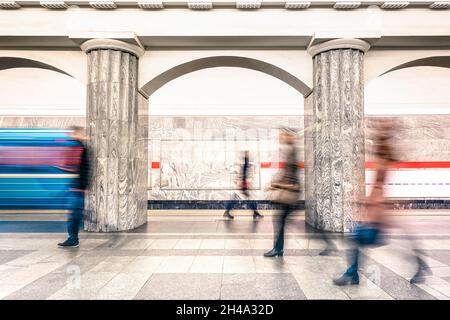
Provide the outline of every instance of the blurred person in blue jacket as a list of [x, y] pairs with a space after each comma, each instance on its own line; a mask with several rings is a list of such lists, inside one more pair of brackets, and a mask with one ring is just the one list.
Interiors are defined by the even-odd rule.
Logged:
[[79, 246], [79, 240], [78, 235], [80, 226], [83, 220], [84, 214], [85, 195], [89, 186], [90, 178], [90, 160], [89, 151], [85, 141], [86, 139], [84, 135], [83, 128], [78, 126], [72, 126], [71, 131], [70, 138], [77, 142], [76, 148], [79, 150], [79, 159], [78, 164], [71, 168], [66, 170], [77, 175], [73, 182], [73, 183], [68, 192], [69, 192], [67, 207], [69, 211], [67, 223], [68, 239], [63, 242], [58, 244], [59, 247], [66, 247], [70, 248]]

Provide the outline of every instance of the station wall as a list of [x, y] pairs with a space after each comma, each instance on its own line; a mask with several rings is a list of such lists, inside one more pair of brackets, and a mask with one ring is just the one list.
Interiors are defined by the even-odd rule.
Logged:
[[[173, 200], [208, 200], [220, 201], [233, 199], [237, 191], [236, 183], [243, 150], [250, 149], [253, 165], [253, 193], [255, 199], [264, 200], [267, 196], [262, 190], [279, 166], [278, 128], [284, 125], [303, 131], [303, 102], [300, 94], [279, 80], [254, 71], [232, 68], [215, 68], [195, 72], [172, 81], [152, 95], [149, 101], [149, 199], [158, 201]], [[367, 120], [376, 117], [395, 117], [399, 125], [396, 141], [398, 155], [401, 162], [393, 172], [387, 186], [389, 196], [400, 198], [423, 198], [442, 199], [449, 198], [450, 178], [450, 94], [448, 90], [449, 69], [424, 67], [392, 72], [369, 82], [365, 89], [365, 111]], [[0, 127], [66, 127], [73, 124], [85, 125], [85, 86], [75, 79], [51, 71], [27, 69], [1, 70]], [[370, 166], [370, 144], [371, 130], [369, 125], [366, 131], [367, 190], [370, 189], [373, 176]], [[299, 143], [300, 161], [303, 162], [303, 145]]]
[[[150, 121], [151, 153], [149, 158], [151, 162], [149, 199], [191, 200], [195, 199], [208, 200], [231, 200], [239, 190], [236, 183], [239, 173], [243, 150], [249, 149], [252, 162], [254, 197], [263, 201], [267, 196], [263, 190], [277, 171], [280, 162], [278, 138], [278, 128], [284, 126], [294, 128], [300, 132], [304, 129], [302, 116], [153, 116]], [[398, 158], [400, 162], [391, 172], [387, 183], [388, 197], [447, 198], [450, 187], [450, 140], [445, 138], [450, 136], [450, 115], [401, 115], [387, 118], [394, 118], [399, 128], [394, 139]], [[366, 178], [367, 190], [370, 190], [374, 177], [370, 165], [372, 159], [371, 148], [372, 131], [370, 127], [370, 121], [381, 116], [366, 116]], [[302, 140], [298, 143], [300, 158], [300, 177], [304, 181], [303, 163], [304, 153]]]
[[[243, 150], [249, 150], [252, 164], [252, 194], [255, 199], [262, 200], [267, 199], [267, 195], [263, 190], [277, 171], [280, 163], [278, 136], [278, 127], [286, 126], [303, 131], [303, 116], [152, 116], [149, 123], [149, 165], [148, 176], [149, 186], [148, 195], [150, 200], [229, 200], [239, 197], [237, 182], [239, 175]], [[386, 185], [387, 195], [396, 198], [448, 198], [450, 187], [450, 139], [450, 115], [403, 115], [394, 117], [401, 128], [395, 138], [400, 163], [391, 172]], [[60, 117], [37, 116], [28, 117], [0, 116], [0, 127], [66, 127], [73, 124], [85, 125], [84, 116]], [[366, 128], [366, 184], [369, 191], [374, 177], [370, 167], [371, 155], [371, 128]], [[304, 182], [304, 171], [302, 167], [304, 156], [301, 138], [298, 143], [301, 181]], [[366, 123], [380, 116], [366, 116]]]

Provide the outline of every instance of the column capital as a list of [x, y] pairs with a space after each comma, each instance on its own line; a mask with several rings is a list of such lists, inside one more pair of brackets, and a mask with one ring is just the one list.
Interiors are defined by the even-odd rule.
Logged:
[[342, 38], [336, 39], [326, 41], [312, 46], [307, 49], [308, 53], [313, 57], [323, 52], [336, 49], [354, 49], [359, 50], [365, 53], [369, 50], [370, 44], [364, 40], [352, 38]]
[[114, 39], [106, 39], [101, 38], [97, 39], [91, 39], [86, 41], [81, 44], [81, 49], [87, 53], [93, 50], [100, 49], [107, 49], [118, 50], [129, 53], [134, 55], [138, 58], [142, 56], [145, 50], [141, 47], [133, 44], [118, 40]]

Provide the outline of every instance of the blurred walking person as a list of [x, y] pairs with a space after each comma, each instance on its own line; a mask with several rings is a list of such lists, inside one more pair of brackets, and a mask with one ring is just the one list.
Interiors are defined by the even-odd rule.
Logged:
[[63, 242], [58, 244], [59, 247], [79, 247], [79, 240], [78, 235], [80, 226], [83, 220], [84, 212], [84, 204], [86, 189], [87, 191], [89, 185], [90, 161], [88, 149], [84, 141], [86, 140], [83, 132], [83, 128], [78, 126], [74, 126], [69, 129], [71, 129], [70, 137], [76, 144], [75, 148], [79, 149], [79, 158], [75, 167], [66, 170], [77, 175], [72, 184], [68, 192], [68, 200], [67, 207], [69, 211], [67, 223], [68, 239]]
[[324, 241], [326, 246], [325, 249], [320, 252], [319, 255], [323, 256], [327, 256], [334, 255], [338, 250], [336, 246], [333, 241], [332, 241], [330, 236], [328, 236], [328, 232], [326, 231], [319, 230], [318, 232], [319, 234], [319, 238]]
[[417, 270], [413, 277], [410, 279], [410, 283], [415, 284], [419, 284], [425, 282], [425, 276], [430, 275], [432, 275], [431, 269], [423, 259], [424, 254], [422, 250], [417, 248], [418, 244], [414, 241], [412, 241], [411, 246], [412, 244], [414, 255], [415, 253], [415, 258], [417, 265]]
[[272, 201], [281, 205], [281, 216], [279, 222], [274, 218], [274, 245], [273, 249], [263, 255], [267, 257], [283, 256], [284, 252], [284, 232], [287, 218], [295, 209], [300, 193], [300, 184], [298, 174], [298, 154], [296, 144], [296, 134], [294, 130], [286, 128], [282, 128], [280, 131], [279, 141], [280, 141], [282, 157], [284, 166], [267, 190], [272, 192]]
[[339, 278], [334, 280], [335, 284], [341, 286], [351, 284], [359, 284], [359, 272], [358, 274], [360, 250], [364, 247], [373, 246], [378, 246], [384, 244], [382, 233], [388, 225], [386, 218], [386, 206], [384, 185], [386, 181], [389, 167], [396, 161], [394, 155], [392, 141], [392, 123], [388, 121], [379, 121], [375, 139], [374, 147], [375, 180], [373, 187], [369, 195], [360, 201], [361, 207], [365, 209], [359, 220], [356, 224], [355, 232], [351, 237], [352, 247], [350, 250], [350, 265], [344, 274]]
[[[344, 274], [333, 282], [337, 285], [359, 284], [358, 266], [359, 252], [363, 247], [384, 245], [385, 242], [381, 235], [383, 231], [390, 227], [397, 227], [393, 222], [387, 219], [386, 212], [388, 202], [384, 193], [384, 187], [387, 177], [389, 168], [398, 160], [394, 152], [393, 138], [394, 134], [394, 129], [399, 130], [398, 126], [394, 121], [388, 120], [378, 120], [374, 148], [375, 162], [376, 172], [374, 185], [369, 195], [361, 202], [366, 210], [366, 214], [357, 225], [355, 232], [352, 238], [353, 246], [350, 257], [351, 262], [350, 266]], [[421, 257], [422, 252], [415, 248], [418, 244], [411, 241], [414, 257], [417, 263], [417, 271], [410, 281], [412, 283], [420, 283], [424, 281], [424, 276], [431, 273], [429, 267]], [[401, 229], [406, 229], [402, 225]]]
[[[250, 200], [250, 194], [249, 187], [250, 183], [249, 174], [250, 165], [249, 152], [247, 149], [244, 153], [244, 163], [243, 161], [240, 183], [240, 190], [244, 197], [248, 200]], [[233, 200], [227, 203], [225, 214], [224, 212], [224, 217], [230, 219], [234, 219], [234, 215], [233, 217], [230, 213], [231, 209], [232, 211], [237, 205], [238, 200]], [[258, 211], [255, 202], [250, 202], [250, 207], [253, 212], [253, 218], [258, 219], [264, 217]]]

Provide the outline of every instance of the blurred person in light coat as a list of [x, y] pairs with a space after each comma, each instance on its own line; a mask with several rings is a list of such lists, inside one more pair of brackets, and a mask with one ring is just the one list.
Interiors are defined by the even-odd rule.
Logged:
[[281, 205], [281, 215], [280, 220], [274, 219], [274, 248], [263, 255], [266, 257], [284, 256], [284, 236], [286, 221], [289, 215], [295, 210], [300, 193], [300, 184], [298, 172], [298, 153], [296, 145], [297, 141], [297, 134], [293, 129], [285, 128], [281, 128], [279, 138], [284, 166], [277, 175], [266, 190], [272, 192], [272, 201]]
[[382, 242], [381, 232], [385, 229], [386, 219], [385, 211], [386, 209], [384, 190], [384, 186], [387, 176], [389, 166], [395, 161], [389, 134], [390, 132], [389, 123], [381, 122], [375, 136], [374, 155], [374, 161], [376, 173], [373, 187], [369, 195], [359, 201], [363, 212], [358, 218], [354, 234], [350, 237], [352, 246], [350, 250], [350, 265], [344, 274], [339, 278], [334, 280], [334, 283], [339, 286], [351, 284], [359, 284], [359, 271], [358, 273], [360, 252], [363, 247], [380, 245]]
[[[351, 284], [359, 284], [359, 278], [358, 267], [360, 250], [364, 247], [373, 247], [380, 246], [385, 244], [382, 234], [387, 228], [395, 226], [386, 213], [388, 202], [385, 195], [385, 187], [390, 168], [398, 161], [394, 151], [394, 144], [393, 142], [394, 130], [399, 128], [394, 121], [385, 119], [376, 121], [376, 129], [374, 143], [374, 161], [376, 173], [373, 187], [368, 196], [361, 200], [360, 203], [364, 211], [358, 222], [354, 233], [352, 237], [352, 247], [350, 251], [350, 265], [344, 274], [339, 278], [334, 280], [334, 283], [339, 286]], [[423, 281], [423, 272], [429, 268], [416, 252], [415, 257], [418, 264], [418, 270], [410, 282], [415, 283]]]

